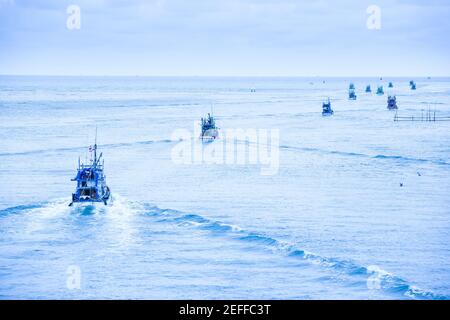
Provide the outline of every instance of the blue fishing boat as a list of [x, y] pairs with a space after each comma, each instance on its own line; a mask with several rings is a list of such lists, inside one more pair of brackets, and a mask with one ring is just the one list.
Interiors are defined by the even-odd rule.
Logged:
[[334, 112], [331, 107], [331, 103], [329, 98], [327, 102], [323, 102], [323, 107], [322, 116], [330, 116], [334, 114]]
[[383, 86], [378, 86], [376, 94], [379, 95], [384, 95], [384, 91]]
[[216, 139], [219, 135], [219, 131], [217, 126], [216, 125], [214, 117], [209, 113], [208, 114], [207, 118], [201, 118], [201, 139], [212, 140]]
[[94, 146], [89, 147], [89, 151], [91, 155], [91, 158], [88, 164], [82, 164], [79, 157], [78, 163], [77, 176], [71, 180], [77, 182], [76, 190], [72, 195], [72, 202], [68, 205], [71, 206], [75, 203], [85, 203], [89, 204], [100, 203], [107, 205], [111, 198], [111, 192], [109, 188], [106, 184], [106, 178], [104, 174], [104, 161], [102, 158], [102, 152], [98, 158], [97, 156], [97, 143], [95, 142]]
[[350, 89], [349, 92], [349, 99], [352, 100], [356, 100], [357, 98], [357, 96], [354, 89]]
[[371, 93], [372, 92], [371, 87], [370, 85], [367, 85], [365, 91], [367, 93]]
[[391, 110], [395, 110], [399, 108], [398, 107], [396, 101], [396, 96], [388, 96], [388, 98], [387, 103], [388, 101], [387, 109]]

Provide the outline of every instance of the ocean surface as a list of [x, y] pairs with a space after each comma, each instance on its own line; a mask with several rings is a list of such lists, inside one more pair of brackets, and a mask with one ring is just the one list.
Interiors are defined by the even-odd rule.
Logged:
[[[386, 110], [387, 96], [364, 93], [365, 86], [383, 84], [386, 92], [396, 94], [400, 116], [420, 116], [430, 110], [438, 116], [450, 116], [450, 78], [415, 78], [418, 90], [412, 91], [407, 78], [201, 78], [89, 77], [22, 77], [0, 76], [0, 299], [367, 299], [448, 299], [450, 295], [450, 122], [393, 122], [395, 112]], [[173, 133], [181, 128], [193, 133], [198, 121], [212, 109], [222, 133], [231, 128], [279, 130], [279, 168], [275, 175], [261, 175], [261, 165], [250, 163], [213, 164], [209, 163], [178, 164], [173, 159], [172, 152], [180, 142]], [[98, 130], [99, 151], [103, 152], [107, 181], [115, 200], [109, 205], [68, 207], [75, 184], [71, 180], [75, 175], [79, 156], [86, 160], [89, 145], [94, 144], [95, 126]], [[329, 96], [335, 113], [330, 117], [321, 117], [322, 104]], [[348, 101], [347, 92], [350, 81], [355, 83], [358, 100]], [[210, 148], [227, 137], [222, 136], [204, 148]], [[395, 88], [386, 87], [391, 80]]]

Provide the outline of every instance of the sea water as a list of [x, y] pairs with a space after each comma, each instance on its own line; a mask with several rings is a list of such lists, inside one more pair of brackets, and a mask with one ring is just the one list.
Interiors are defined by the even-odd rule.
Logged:
[[[0, 86], [0, 299], [99, 299], [103, 298], [148, 299], [439, 299], [450, 298], [450, 122], [393, 122], [395, 113], [386, 109], [388, 97], [364, 93], [365, 85], [384, 85], [386, 93], [396, 94], [400, 115], [419, 116], [431, 110], [439, 116], [450, 116], [450, 78], [416, 78], [417, 91], [410, 90], [408, 78], [246, 78], [44, 77], [23, 77], [1, 76]], [[179, 129], [194, 133], [198, 121], [212, 110], [222, 134], [230, 129], [278, 130], [278, 168], [273, 174], [263, 175], [259, 163], [179, 163], [173, 159], [173, 150], [182, 142], [173, 133]], [[79, 156], [83, 162], [89, 159], [88, 147], [94, 143], [96, 126], [98, 131], [97, 143], [105, 161], [105, 171], [114, 202], [110, 205], [69, 207]], [[330, 98], [335, 114], [330, 117], [321, 117], [322, 102]], [[348, 86], [351, 81], [356, 85], [357, 101], [348, 101]], [[210, 148], [224, 139], [224, 135], [205, 146]], [[395, 88], [386, 88], [390, 80]]]

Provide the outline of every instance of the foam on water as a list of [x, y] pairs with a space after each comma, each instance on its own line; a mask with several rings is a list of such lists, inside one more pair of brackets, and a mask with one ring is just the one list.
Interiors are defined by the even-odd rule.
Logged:
[[[45, 221], [49, 219], [62, 219], [69, 214], [82, 216], [95, 214], [108, 216], [116, 225], [123, 224], [126, 219], [136, 215], [143, 215], [153, 217], [160, 223], [173, 223], [181, 227], [191, 227], [208, 231], [215, 235], [225, 236], [233, 240], [248, 243], [262, 248], [271, 249], [274, 254], [280, 254], [281, 258], [293, 258], [305, 260], [320, 267], [334, 270], [338, 273], [345, 273], [351, 276], [359, 276], [368, 277], [372, 283], [378, 285], [380, 289], [414, 299], [447, 299], [447, 297], [419, 289], [400, 278], [376, 266], [361, 266], [351, 261], [342, 260], [335, 258], [323, 257], [299, 248], [296, 245], [281, 241], [264, 234], [244, 230], [238, 226], [208, 219], [197, 214], [187, 213], [169, 209], [161, 209], [156, 206], [128, 201], [119, 195], [115, 195], [113, 205], [106, 206], [102, 205], [84, 205], [68, 208], [65, 198], [40, 205], [36, 204], [18, 207], [8, 208], [1, 211], [2, 216], [10, 214], [23, 214], [25, 219], [29, 216], [33, 217], [33, 222], [24, 232], [35, 232], [41, 228], [45, 228]], [[129, 240], [126, 235], [122, 234], [124, 240]]]

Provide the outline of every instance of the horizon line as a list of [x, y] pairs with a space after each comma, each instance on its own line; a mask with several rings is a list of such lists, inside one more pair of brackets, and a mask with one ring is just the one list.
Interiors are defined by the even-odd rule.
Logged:
[[79, 74], [0, 74], [0, 77], [72, 77], [110, 77], [146, 78], [212, 78], [408, 78], [448, 78], [450, 75], [129, 75], [111, 74], [107, 75], [103, 74], [91, 74], [87, 75]]

